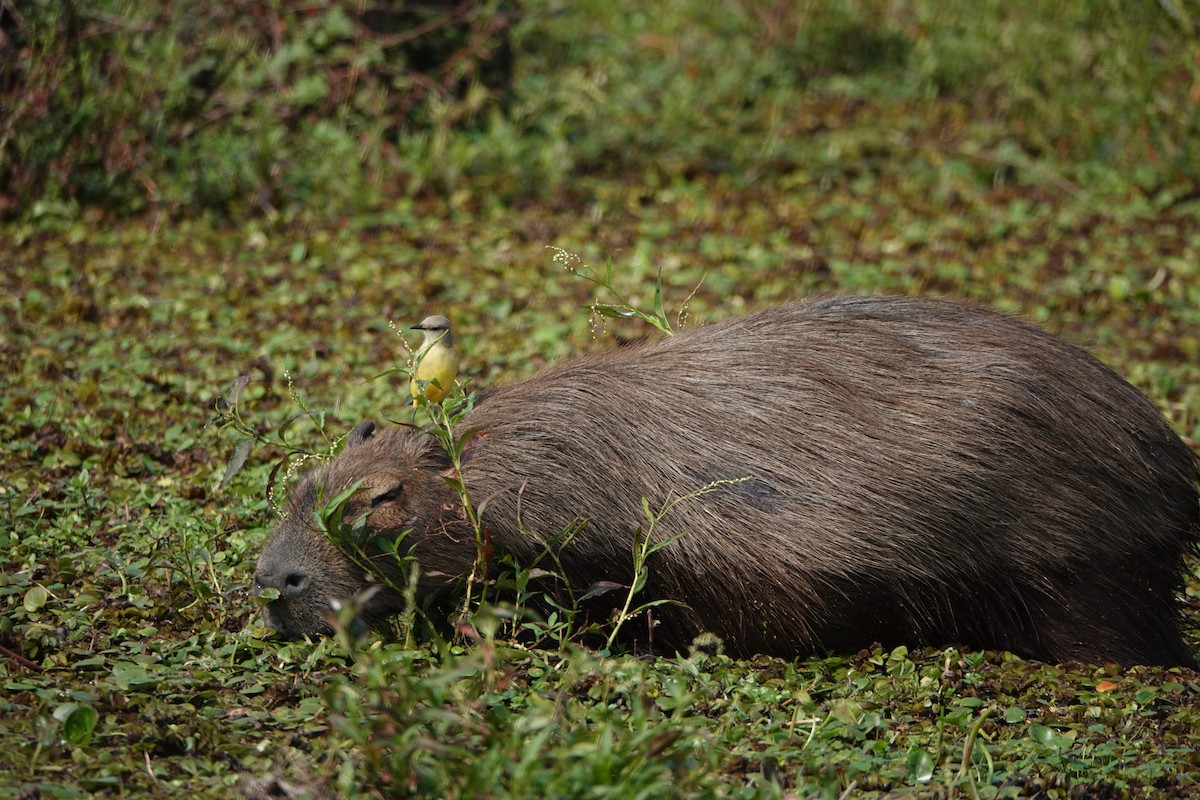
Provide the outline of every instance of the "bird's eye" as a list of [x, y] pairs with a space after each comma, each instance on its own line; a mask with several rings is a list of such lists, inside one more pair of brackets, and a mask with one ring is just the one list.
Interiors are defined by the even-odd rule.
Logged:
[[371, 506], [375, 507], [387, 502], [395, 500], [399, 498], [403, 495], [404, 490], [404, 486], [398, 486], [371, 499]]

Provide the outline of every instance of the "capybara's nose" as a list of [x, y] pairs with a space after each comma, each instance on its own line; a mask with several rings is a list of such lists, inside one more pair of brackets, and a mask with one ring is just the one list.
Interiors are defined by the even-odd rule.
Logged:
[[260, 570], [255, 573], [254, 580], [255, 589], [260, 591], [266, 588], [273, 588], [279, 591], [281, 597], [288, 599], [298, 598], [309, 590], [311, 583], [310, 575], [297, 571], [290, 571], [278, 572], [270, 570]]

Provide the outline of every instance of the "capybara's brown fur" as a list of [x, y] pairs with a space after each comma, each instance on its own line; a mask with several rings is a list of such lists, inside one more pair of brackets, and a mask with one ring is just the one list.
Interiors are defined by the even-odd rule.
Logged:
[[[650, 644], [658, 652], [685, 649], [702, 630], [717, 634], [731, 653], [793, 656], [904, 643], [999, 649], [1042, 660], [1192, 665], [1178, 628], [1183, 559], [1200, 534], [1199, 459], [1144, 397], [1082, 349], [997, 312], [935, 300], [864, 296], [799, 302], [647, 343], [573, 360], [487, 394], [458, 427], [479, 432], [469, 445], [463, 476], [495, 545], [527, 564], [544, 551], [545, 542], [582, 519], [587, 525], [560, 553], [564, 577], [581, 592], [599, 581], [630, 582], [634, 531], [646, 525], [643, 498], [653, 507], [715, 481], [743, 479], [676, 505], [656, 528], [658, 536], [681, 538], [651, 556], [644, 599], [665, 598], [683, 603], [655, 608]], [[386, 536], [413, 529], [406, 540], [420, 563], [422, 596], [469, 572], [476, 551], [455, 496], [439, 473], [449, 463], [435, 439], [398, 428], [376, 432], [366, 424], [353, 433], [341, 455], [298, 485], [260, 560], [255, 584], [280, 590], [266, 617], [281, 633], [292, 636], [328, 632], [331, 602], [355, 595], [367, 582], [312, 522], [316, 503], [361, 480], [345, 519], [368, 513], [369, 529]], [[397, 608], [400, 598], [385, 589], [366, 604], [367, 623]]]

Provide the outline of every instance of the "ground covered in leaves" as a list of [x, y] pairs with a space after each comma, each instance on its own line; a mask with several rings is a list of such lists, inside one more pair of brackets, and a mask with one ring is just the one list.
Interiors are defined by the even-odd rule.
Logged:
[[[229, 484], [220, 487], [237, 436], [208, 422], [234, 380], [249, 375], [240, 408], [256, 426], [279, 427], [303, 404], [338, 436], [364, 418], [403, 418], [406, 380], [373, 377], [405, 362], [398, 329], [438, 312], [454, 318], [467, 389], [483, 390], [575, 353], [657, 333], [628, 321], [597, 329], [585, 308], [596, 292], [553, 260], [558, 247], [601, 269], [610, 257], [619, 290], [648, 309], [660, 269], [668, 312], [692, 326], [811, 293], [926, 293], [957, 297], [1017, 313], [1092, 350], [1149, 396], [1193, 445], [1200, 439], [1200, 212], [1183, 155], [1134, 130], [1104, 140], [1147, 168], [1081, 155], [1076, 142], [1022, 129], [999, 88], [966, 98], [927, 53], [930, 29], [892, 25], [893, 39], [835, 40], [807, 81], [704, 107], [728, 125], [695, 126], [691, 142], [671, 125], [679, 75], [698, 98], [697, 75], [744, 61], [742, 31], [703, 31], [678, 8], [661, 29], [633, 13], [593, 38], [579, 33], [604, 12], [588, 6], [572, 46], [568, 19], [551, 17], [536, 49], [566, 58], [563, 83], [590, 97], [588, 125], [612, 127], [605, 146], [581, 132], [540, 148], [577, 143], [568, 179], [517, 192], [505, 171], [472, 175], [488, 132], [475, 131], [427, 158], [463, 159], [463, 182], [377, 203], [368, 213], [257, 215], [235, 221], [202, 212], [115, 218], [101, 209], [49, 207], [0, 228], [0, 739], [0, 797], [140, 796], [753, 797], [1200, 797], [1200, 675], [1195, 671], [1029, 663], [1002, 653], [894, 650], [741, 662], [706, 653], [651, 660], [581, 650], [531, 651], [513, 643], [275, 642], [259, 625], [249, 584], [256, 553], [277, 513], [266, 489], [279, 451], [257, 447]], [[908, 46], [906, 64], [950, 85], [920, 97], [896, 84], [897, 72], [829, 54], [869, 51], [884, 59]], [[1200, 569], [1193, 560], [1185, 600], [1188, 643], [1200, 652]], [[1147, 94], [1188, 102], [1188, 77], [1165, 71]], [[596, 76], [620, 77], [626, 60], [649, 61], [640, 93]], [[296, 443], [320, 449], [323, 435], [305, 418], [287, 428]], [[714, 92], [749, 92], [727, 76], [707, 87]], [[1075, 137], [1095, 119], [1067, 113]], [[652, 160], [620, 155], [621, 136]]]

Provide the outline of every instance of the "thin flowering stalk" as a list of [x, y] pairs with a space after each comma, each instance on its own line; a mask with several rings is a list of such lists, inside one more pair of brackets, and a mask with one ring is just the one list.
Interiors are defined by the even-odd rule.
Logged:
[[654, 313], [644, 312], [634, 306], [631, 301], [617, 291], [613, 284], [613, 266], [611, 258], [606, 261], [605, 274], [601, 277], [577, 255], [558, 247], [549, 246], [555, 253], [553, 261], [561, 265], [570, 273], [600, 287], [608, 292], [616, 299], [616, 303], [603, 303], [598, 300], [589, 305], [595, 332], [595, 320], [599, 317], [623, 319], [635, 318], [640, 319], [668, 335], [675, 333], [665, 312], [662, 299], [662, 284], [661, 267], [658, 271], [655, 284]]

